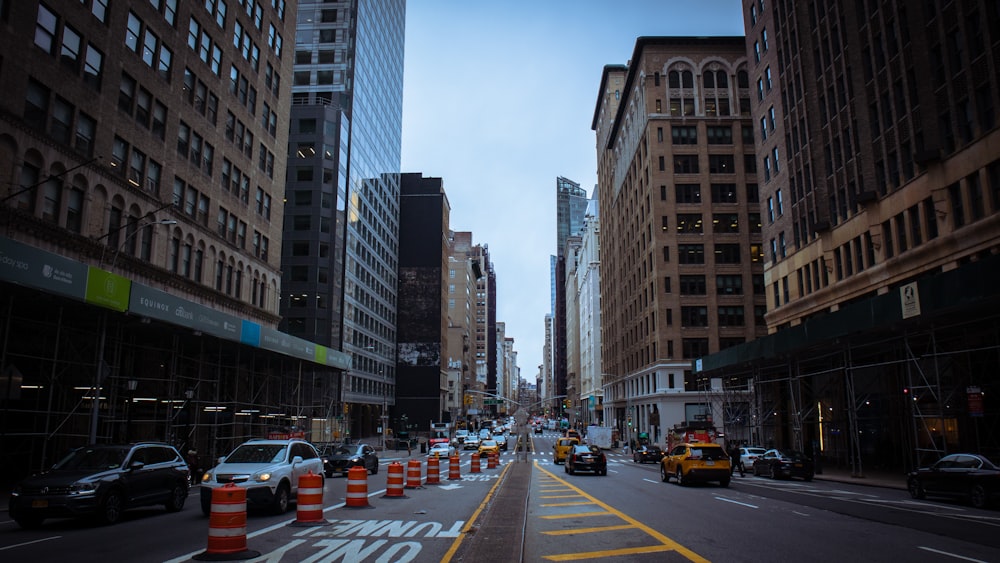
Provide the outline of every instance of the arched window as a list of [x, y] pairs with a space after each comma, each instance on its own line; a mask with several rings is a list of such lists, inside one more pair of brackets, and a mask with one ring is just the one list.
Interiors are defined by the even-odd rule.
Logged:
[[686, 70], [682, 72], [682, 88], [693, 88], [693, 74], [690, 70]]
[[728, 88], [728, 74], [724, 71], [720, 70], [716, 72], [715, 84], [717, 88]]
[[680, 88], [680, 75], [678, 71], [670, 71], [668, 75], [668, 86], [671, 88]]
[[746, 70], [740, 70], [737, 74], [737, 80], [738, 88], [745, 88], [743, 89], [749, 88], [749, 81], [748, 74]]
[[703, 76], [704, 88], [715, 88], [715, 75], [713, 71], [706, 71]]

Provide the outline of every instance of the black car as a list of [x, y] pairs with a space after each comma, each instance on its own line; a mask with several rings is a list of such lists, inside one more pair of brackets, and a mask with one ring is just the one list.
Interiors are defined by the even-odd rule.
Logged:
[[798, 477], [810, 482], [814, 475], [814, 466], [813, 461], [802, 453], [794, 450], [769, 449], [755, 460], [752, 467], [754, 476], [767, 476], [773, 479]]
[[640, 463], [652, 462], [657, 463], [663, 458], [663, 452], [659, 447], [654, 445], [642, 445], [637, 447], [633, 454], [633, 462]]
[[542, 434], [543, 432], [543, 426], [540, 424], [534, 426], [534, 434]]
[[910, 495], [916, 499], [922, 499], [928, 496], [941, 496], [968, 499], [972, 505], [978, 508], [986, 507], [993, 500], [1000, 497], [1000, 468], [984, 456], [968, 453], [958, 453], [945, 456], [930, 466], [909, 473], [907, 482]]
[[25, 479], [13, 489], [9, 503], [10, 516], [23, 528], [36, 528], [47, 518], [87, 516], [93, 515], [102, 524], [113, 524], [120, 520], [123, 510], [140, 506], [163, 504], [167, 511], [175, 512], [182, 509], [188, 495], [190, 471], [181, 454], [171, 445], [156, 443], [137, 443], [117, 445], [92, 445], [73, 450], [46, 472]]
[[353, 467], [363, 467], [372, 475], [377, 474], [379, 469], [379, 460], [372, 446], [364, 444], [347, 444], [345, 445], [328, 445], [321, 450], [321, 457], [323, 461], [325, 475], [330, 478], [335, 474], [346, 474]]
[[599, 447], [579, 444], [571, 447], [568, 453], [564, 467], [565, 473], [574, 474], [580, 471], [591, 471], [598, 475], [607, 475], [607, 461], [605, 456]]

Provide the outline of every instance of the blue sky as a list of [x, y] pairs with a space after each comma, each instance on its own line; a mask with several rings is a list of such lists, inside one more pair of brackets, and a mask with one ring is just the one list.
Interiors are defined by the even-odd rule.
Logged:
[[740, 0], [731, 0], [407, 0], [402, 170], [441, 178], [451, 207], [451, 229], [472, 232], [474, 243], [488, 244], [497, 277], [497, 320], [506, 323], [506, 336], [514, 338], [522, 377], [532, 382], [542, 361], [545, 316], [550, 310], [550, 255], [555, 253], [555, 177], [563, 176], [579, 183], [590, 196], [596, 183], [596, 141], [591, 126], [603, 66], [628, 63], [638, 36], [695, 36], [744, 35]]

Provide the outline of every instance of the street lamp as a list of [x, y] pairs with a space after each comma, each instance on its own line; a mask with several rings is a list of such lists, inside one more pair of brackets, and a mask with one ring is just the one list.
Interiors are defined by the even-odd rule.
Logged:
[[127, 444], [130, 440], [132, 417], [132, 404], [134, 401], [135, 390], [137, 389], [138, 381], [134, 379], [130, 379], [126, 382], [128, 393], [128, 397], [126, 405], [126, 418], [125, 441]]

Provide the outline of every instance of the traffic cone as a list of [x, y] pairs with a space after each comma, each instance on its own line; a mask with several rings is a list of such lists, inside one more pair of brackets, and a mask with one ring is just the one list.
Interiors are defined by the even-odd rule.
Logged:
[[471, 457], [470, 473], [481, 473], [481, 461], [479, 452], [474, 452]]
[[404, 492], [404, 484], [402, 464], [396, 461], [389, 464], [387, 474], [387, 486], [386, 494], [381, 498], [395, 498], [393, 499], [407, 498]]
[[461, 480], [460, 467], [460, 459], [457, 453], [449, 457], [449, 475], [448, 480]]
[[493, 469], [497, 468], [498, 464], [498, 454], [495, 452], [489, 452], [487, 460], [487, 469]]
[[406, 489], [413, 489], [421, 487], [422, 477], [422, 463], [418, 460], [409, 460], [407, 466], [407, 476]]
[[345, 506], [353, 508], [365, 508], [370, 507], [368, 500], [367, 475], [367, 468], [355, 466], [348, 471], [348, 477], [346, 493], [346, 501]]
[[428, 459], [427, 464], [427, 472], [425, 484], [430, 485], [440, 485], [439, 460], [437, 453]]
[[289, 524], [289, 526], [322, 526], [332, 524], [323, 518], [323, 503], [324, 483], [323, 476], [310, 472], [299, 477], [296, 507], [296, 520]]
[[246, 489], [236, 486], [233, 482], [212, 490], [207, 550], [192, 559], [206, 561], [226, 561], [248, 559], [260, 556], [260, 552], [247, 549], [246, 525], [247, 520], [246, 505]]

